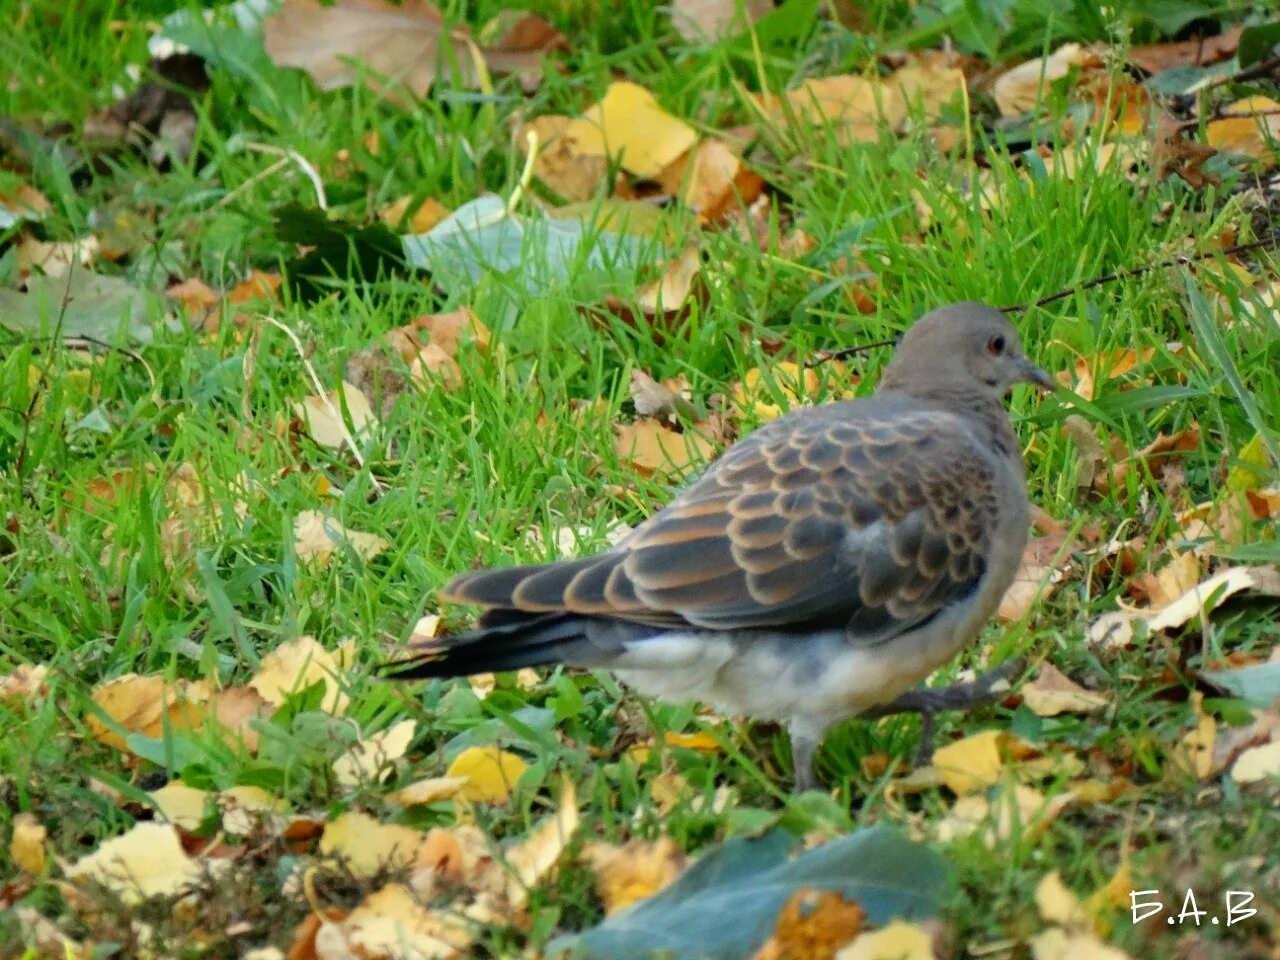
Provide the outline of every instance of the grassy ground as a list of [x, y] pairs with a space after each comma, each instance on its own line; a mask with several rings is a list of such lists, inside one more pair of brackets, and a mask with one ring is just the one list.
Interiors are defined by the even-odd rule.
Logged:
[[[314, 392], [302, 357], [279, 328], [157, 329], [138, 360], [117, 351], [86, 357], [45, 340], [6, 334], [0, 353], [0, 674], [32, 662], [49, 664], [48, 694], [34, 706], [0, 705], [0, 832], [16, 812], [36, 812], [58, 857], [77, 858], [145, 812], [115, 803], [89, 784], [152, 789], [180, 771], [173, 761], [125, 769], [119, 752], [86, 735], [89, 690], [125, 672], [242, 682], [282, 640], [309, 633], [330, 649], [353, 637], [358, 651], [350, 715], [365, 731], [415, 717], [413, 776], [444, 772], [446, 742], [472, 728], [494, 731], [535, 765], [511, 804], [482, 814], [495, 836], [524, 829], [541, 789], [567, 770], [584, 800], [584, 833], [610, 840], [668, 835], [693, 852], [787, 812], [793, 825], [896, 823], [931, 838], [952, 805], [945, 789], [894, 799], [869, 756], [911, 754], [919, 727], [912, 717], [843, 726], [828, 738], [819, 763], [835, 802], [792, 799], [784, 741], [779, 732], [638, 700], [604, 677], [551, 675], [530, 691], [507, 682], [482, 702], [464, 684], [380, 684], [370, 668], [401, 644], [448, 574], [471, 566], [548, 559], [557, 529], [587, 527], [580, 549], [598, 548], [612, 522], [636, 524], [671, 495], [670, 481], [641, 475], [615, 453], [611, 425], [627, 419], [629, 371], [687, 377], [696, 406], [774, 360], [761, 344], [785, 343], [780, 359], [892, 335], [929, 307], [953, 300], [1023, 303], [1105, 273], [1211, 245], [1224, 230], [1250, 231], [1239, 191], [1265, 183], [1252, 169], [1222, 165], [1223, 183], [1194, 191], [1179, 180], [1082, 163], [1074, 177], [1013, 173], [1014, 153], [979, 138], [1007, 191], [989, 210], [965, 198], [956, 165], [921, 134], [848, 148], [810, 132], [794, 156], [760, 155], [771, 198], [769, 250], [731, 230], [699, 229], [687, 212], [669, 208], [662, 226], [703, 249], [708, 295], [677, 335], [593, 319], [582, 307], [594, 294], [573, 284], [542, 290], [494, 276], [449, 299], [416, 279], [347, 284], [336, 295], [307, 304], [288, 294], [271, 315], [297, 334], [322, 382], [337, 385], [349, 357], [415, 316], [467, 305], [496, 332], [491, 350], [461, 349], [459, 386], [403, 395], [362, 449], [368, 469], [289, 430], [294, 404]], [[225, 290], [255, 268], [275, 270], [294, 247], [272, 240], [272, 213], [289, 201], [313, 202], [312, 185], [292, 166], [254, 182], [276, 157], [241, 147], [246, 140], [298, 151], [319, 171], [332, 209], [355, 222], [408, 193], [456, 207], [487, 191], [510, 195], [523, 169], [509, 119], [583, 110], [618, 76], [645, 84], [669, 111], [715, 130], [749, 119], [742, 92], [865, 67], [873, 54], [950, 37], [991, 61], [1019, 61], [1068, 40], [1124, 43], [1163, 37], [1159, 25], [1122, 9], [1110, 21], [1089, 6], [1011, 2], [990, 19], [975, 5], [864, 3], [871, 27], [861, 37], [820, 21], [774, 50], [682, 45], [658, 7], [551, 2], [542, 5], [570, 39], [567, 67], [526, 98], [509, 80], [488, 100], [439, 94], [404, 110], [362, 91], [319, 92], [301, 73], [279, 70], [257, 82], [218, 69], [201, 99], [194, 157], [161, 173], [132, 153], [114, 153], [77, 172], [48, 152], [0, 176], [34, 184], [53, 204], [42, 236], [69, 241], [124, 213], [137, 222], [126, 258], [105, 268], [151, 287], [194, 276]], [[1042, 718], [1015, 704], [941, 721], [941, 740], [990, 728], [1011, 730], [1046, 753], [1076, 752], [1096, 771], [1125, 771], [1138, 789], [1113, 801], [1073, 806], [1038, 831], [1017, 830], [989, 845], [974, 835], [945, 847], [955, 872], [941, 911], [954, 952], [1003, 941], [1012, 957], [1041, 925], [1033, 891], [1051, 868], [1082, 895], [1099, 888], [1129, 859], [1135, 888], [1219, 898], [1226, 889], [1254, 889], [1272, 912], [1235, 927], [1136, 927], [1119, 911], [1108, 938], [1136, 956], [1268, 957], [1280, 895], [1275, 783], [1242, 789], [1222, 778], [1200, 782], [1170, 759], [1192, 720], [1187, 669], [1200, 663], [1200, 632], [1179, 643], [1144, 642], [1117, 654], [1087, 647], [1088, 621], [1114, 608], [1125, 577], [1101, 575], [1083, 556], [1056, 594], [1014, 625], [992, 626], [956, 669], [1027, 653], [1114, 697], [1103, 714]], [[1198, 422], [1203, 442], [1184, 458], [1188, 501], [1214, 499], [1223, 467], [1280, 411], [1280, 333], [1274, 323], [1196, 326], [1184, 269], [1119, 280], [1019, 316], [1029, 352], [1051, 371], [1120, 347], [1155, 347], [1150, 386], [1103, 383], [1085, 414], [1130, 450]], [[0, 55], [13, 68], [0, 94], [0, 116], [77, 127], [145, 55], [148, 25], [167, 5], [124, 1], [67, 13], [54, 3], [13, 3]], [[1134, 476], [1123, 492], [1085, 500], [1077, 496], [1077, 452], [1061, 428], [1072, 397], [1014, 397], [1033, 501], [1072, 527], [1147, 539], [1140, 565], [1155, 565], [1173, 529], [1168, 491], [1148, 476]], [[336, 811], [368, 799], [335, 787], [326, 771], [340, 744], [297, 741], [288, 764], [201, 739], [189, 764], [218, 786], [265, 784], [300, 810]], [[572, 866], [546, 895], [532, 935], [491, 929], [480, 948], [495, 956], [599, 917], [588, 868]], [[326, 567], [297, 561], [293, 517], [322, 506], [350, 528], [382, 535], [391, 547], [371, 561], [341, 550]], [[193, 464], [212, 523], [181, 563], [166, 562], [164, 479], [183, 463]], [[1209, 653], [1266, 654], [1278, 641], [1271, 607], [1250, 605], [1214, 619]], [[872, 313], [851, 310], [843, 251], [856, 224], [863, 257], [877, 265]], [[260, 941], [284, 945], [308, 907], [243, 889], [263, 917]], [[1207, 297], [1249, 297], [1249, 281], [1222, 270], [1191, 276]], [[95, 483], [119, 470], [153, 469], [138, 491], [103, 502]], [[803, 264], [782, 253], [777, 240], [799, 227], [832, 255]], [[534, 736], [501, 720], [527, 705], [552, 709], [557, 725]], [[710, 728], [722, 747], [706, 753], [663, 745], [663, 734]], [[1053, 96], [1043, 143], [1066, 146], [1070, 95]], [[660, 817], [652, 785], [674, 769], [690, 786]], [[485, 0], [447, 11], [477, 25], [500, 6]], [[32, 897], [51, 917], [62, 915], [58, 890], [41, 882]], [[868, 392], [884, 353], [854, 359]], [[625, 748], [654, 736], [655, 751], [637, 764]], [[814, 402], [845, 386], [829, 367]], [[447, 804], [417, 817], [418, 826], [449, 821]], [[931, 226], [920, 221], [920, 195], [937, 211]], [[1051, 796], [1072, 786], [1064, 776], [1041, 787]], [[449, 627], [464, 626], [466, 611], [446, 611]], [[1274, 276], [1268, 253], [1253, 268]], [[15, 284], [13, 254], [0, 259]]]

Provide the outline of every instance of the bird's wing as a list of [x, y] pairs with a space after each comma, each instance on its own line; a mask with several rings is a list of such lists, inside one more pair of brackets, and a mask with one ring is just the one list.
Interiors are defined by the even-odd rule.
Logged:
[[809, 410], [768, 424], [732, 448], [695, 483], [606, 554], [538, 566], [475, 571], [456, 577], [442, 591], [446, 599], [521, 611], [567, 611], [661, 625], [689, 624], [718, 629], [846, 624], [853, 639], [875, 644], [911, 628], [977, 587], [997, 520], [998, 461], [983, 449], [961, 419], [938, 409], [861, 400]]

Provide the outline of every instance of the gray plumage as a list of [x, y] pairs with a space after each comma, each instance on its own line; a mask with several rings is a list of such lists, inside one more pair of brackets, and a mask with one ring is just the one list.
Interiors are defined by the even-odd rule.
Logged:
[[391, 667], [396, 677], [451, 676], [553, 663], [607, 668], [641, 692], [666, 699], [701, 699], [728, 713], [784, 721], [791, 729], [797, 786], [812, 785], [812, 756], [831, 724], [894, 700], [950, 658], [986, 624], [1013, 579], [1030, 523], [1023, 465], [1002, 398], [1019, 381], [1051, 389], [1052, 379], [1024, 356], [1016, 331], [1001, 312], [971, 301], [940, 308], [920, 319], [904, 336], [874, 396], [794, 411], [759, 428], [732, 447], [672, 501], [606, 553], [543, 565], [479, 570], [457, 576], [440, 591], [442, 599], [487, 606], [474, 631], [428, 643]]

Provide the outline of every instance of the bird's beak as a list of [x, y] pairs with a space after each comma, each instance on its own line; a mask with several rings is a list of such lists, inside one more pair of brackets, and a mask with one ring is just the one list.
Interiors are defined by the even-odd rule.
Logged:
[[1027, 383], [1044, 391], [1054, 391], [1058, 385], [1054, 378], [1047, 372], [1035, 364], [1028, 358], [1024, 357], [1019, 360], [1019, 368], [1017, 382]]

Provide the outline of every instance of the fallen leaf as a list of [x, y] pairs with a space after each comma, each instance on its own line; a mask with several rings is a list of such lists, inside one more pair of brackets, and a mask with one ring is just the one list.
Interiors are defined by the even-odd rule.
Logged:
[[785, 94], [785, 98], [769, 97], [759, 101], [766, 118], [773, 126], [784, 129], [794, 122], [813, 127], [826, 128], [840, 145], [877, 142], [885, 130], [897, 130], [907, 116], [902, 90], [896, 85], [890, 85], [852, 74], [807, 80], [798, 88]]
[[1093, 490], [1099, 478], [1105, 469], [1106, 453], [1092, 424], [1079, 414], [1069, 414], [1063, 422], [1063, 431], [1077, 448], [1077, 465], [1075, 485], [1078, 493], [1083, 493]]
[[387, 729], [354, 744], [331, 765], [340, 786], [358, 786], [365, 783], [384, 780], [393, 773], [388, 764], [403, 757], [416, 732], [416, 720], [404, 720]]
[[0, 325], [18, 333], [39, 336], [50, 334], [55, 326], [62, 337], [85, 336], [112, 343], [117, 342], [122, 331], [134, 340], [145, 343], [153, 339], [145, 293], [122, 278], [96, 274], [86, 270], [74, 270], [66, 277], [31, 276], [27, 279], [25, 292], [0, 289]]
[[94, 236], [59, 242], [45, 242], [23, 233], [15, 244], [18, 276], [24, 278], [35, 272], [51, 278], [65, 277], [73, 268], [88, 268], [97, 255], [98, 241]]
[[658, 177], [658, 181], [666, 192], [676, 197], [699, 217], [701, 223], [718, 224], [734, 209], [745, 209], [761, 195], [765, 183], [761, 177], [746, 167], [738, 153], [722, 140], [708, 138], [702, 140], [696, 148], [671, 163]]
[[413, 233], [424, 233], [429, 231], [450, 215], [450, 210], [434, 198], [425, 198], [415, 204], [413, 195], [407, 195], [384, 206], [378, 212], [379, 219], [388, 226], [395, 230]]
[[1057, 794], [1050, 799], [1034, 788], [1016, 783], [1012, 788], [1001, 788], [990, 798], [981, 794], [971, 794], [959, 797], [949, 813], [937, 823], [936, 836], [940, 842], [948, 842], [978, 833], [987, 847], [992, 848], [1014, 836], [1016, 831], [1023, 834], [1038, 832], [1075, 801], [1075, 796], [1069, 792]]
[[325, 925], [316, 935], [317, 955], [326, 960], [341, 960], [363, 958], [383, 958], [399, 960], [434, 960], [457, 957], [474, 941], [475, 930], [468, 925], [465, 918], [453, 915], [449, 911], [429, 909], [404, 884], [392, 883], [369, 895], [348, 915], [338, 923]]
[[1231, 769], [1231, 779], [1240, 784], [1249, 784], [1268, 779], [1280, 778], [1280, 739], [1267, 744], [1248, 748], [1241, 752]]
[[[1202, 577], [1202, 559], [1191, 551], [1180, 553], [1171, 550], [1171, 559], [1158, 572], [1141, 574], [1129, 581], [1129, 588], [1139, 599], [1147, 601], [1143, 612], [1154, 612], [1169, 606], [1195, 587]], [[1123, 609], [1135, 609], [1122, 603]]]
[[[730, 394], [734, 405], [740, 415], [762, 420], [771, 420], [813, 398], [820, 390], [821, 380], [816, 370], [803, 367], [791, 361], [784, 361], [771, 366], [767, 373], [758, 368], [748, 370], [741, 381], [735, 384]], [[776, 394], [781, 394], [782, 404], [773, 402]], [[837, 369], [833, 374], [838, 377], [842, 371]]]
[[333, 654], [322, 646], [311, 636], [302, 635], [282, 644], [263, 657], [257, 673], [248, 685], [255, 690], [270, 704], [279, 706], [290, 695], [317, 682], [323, 682], [327, 690], [321, 708], [337, 716], [343, 715], [349, 702], [347, 695], [342, 691], [342, 672]]
[[173, 780], [163, 787], [148, 793], [150, 797], [165, 821], [187, 831], [193, 831], [201, 825], [206, 817], [206, 813], [213, 803], [214, 795], [207, 791], [191, 787], [179, 780]]
[[466, 777], [468, 782], [458, 791], [459, 798], [468, 801], [495, 804], [505, 803], [510, 797], [513, 786], [527, 768], [527, 763], [517, 755], [492, 746], [480, 746], [466, 748], [455, 758], [446, 771], [446, 777]]
[[1055, 584], [1064, 579], [1065, 569], [1069, 564], [1069, 551], [1065, 549], [1067, 533], [1064, 529], [1049, 535], [1031, 539], [1025, 547], [1012, 583], [1001, 600], [996, 617], [1002, 622], [1018, 622], [1028, 615], [1037, 602], [1045, 600], [1052, 594]]
[[1217, 155], [1216, 149], [1193, 138], [1178, 119], [1166, 113], [1161, 113], [1152, 129], [1151, 140], [1150, 166], [1158, 181], [1163, 181], [1172, 174], [1180, 177], [1187, 185], [1196, 190], [1221, 181], [1221, 176], [1203, 169], [1208, 160]]
[[1104, 614], [1091, 624], [1088, 631], [1088, 642], [1092, 645], [1113, 648], [1123, 647], [1133, 640], [1135, 624], [1140, 621], [1145, 623], [1149, 633], [1181, 627], [1202, 614], [1212, 611], [1236, 594], [1243, 592], [1266, 597], [1280, 596], [1280, 570], [1270, 566], [1228, 568], [1204, 580], [1158, 611], [1119, 611]]
[[169, 286], [165, 291], [166, 298], [176, 301], [183, 309], [189, 320], [200, 323], [223, 298], [199, 278], [189, 278]]
[[366, 396], [358, 387], [344, 381], [340, 389], [329, 391], [325, 396], [313, 395], [294, 405], [294, 412], [304, 421], [308, 433], [317, 444], [332, 450], [341, 450], [347, 447], [349, 436], [358, 443], [378, 427], [379, 423]]
[[680, 255], [667, 261], [658, 277], [639, 286], [632, 297], [626, 298], [616, 295], [606, 296], [604, 303], [605, 308], [633, 326], [638, 326], [641, 317], [648, 326], [659, 329], [674, 328], [685, 320], [695, 302], [705, 302], [706, 288], [701, 275], [701, 255], [697, 247], [691, 244], [685, 247]]
[[832, 960], [840, 948], [849, 944], [859, 935], [866, 921], [866, 913], [856, 901], [847, 900], [837, 891], [803, 887], [792, 893], [779, 912], [772, 935], [755, 955], [755, 960]]
[[1190, 700], [1194, 721], [1192, 729], [1181, 737], [1173, 750], [1172, 759], [1181, 768], [1194, 776], [1197, 780], [1204, 781], [1215, 775], [1214, 760], [1216, 752], [1217, 727], [1214, 717], [1203, 709], [1203, 693], [1193, 690]]
[[422, 805], [455, 797], [469, 781], [469, 776], [445, 776], [421, 779], [386, 795], [384, 800], [404, 806]]
[[942, 783], [959, 796], [992, 786], [998, 781], [1004, 765], [1000, 749], [1007, 736], [1002, 730], [986, 730], [940, 747], [934, 753], [932, 764], [938, 771]]
[[899, 920], [895, 920], [881, 929], [860, 934], [853, 942], [836, 953], [834, 960], [935, 960], [933, 937], [922, 927]]
[[[128, 734], [137, 733], [152, 739], [160, 738], [168, 730], [196, 729], [207, 714], [206, 704], [209, 698], [208, 685], [179, 680], [169, 683], [160, 675], [146, 676], [127, 674], [98, 686], [92, 692], [93, 703], [110, 719], [108, 723], [92, 712], [85, 717], [91, 735], [94, 739], [123, 751], [128, 749], [125, 738]], [[115, 726], [123, 727], [125, 734], [117, 733]]]
[[555, 815], [543, 818], [527, 837], [503, 850], [503, 856], [506, 866], [504, 897], [507, 905], [516, 910], [523, 909], [527, 903], [529, 892], [551, 873], [577, 829], [580, 821], [575, 786], [566, 778], [562, 778], [558, 806]]
[[304, 562], [314, 562], [321, 566], [327, 565], [338, 548], [344, 545], [348, 547], [364, 560], [372, 559], [390, 546], [389, 541], [379, 535], [351, 530], [321, 510], [305, 510], [296, 515], [294, 523], [294, 547], [298, 559]]
[[1237, 27], [1217, 35], [1208, 37], [1198, 37], [1186, 40], [1133, 46], [1127, 50], [1128, 62], [1151, 74], [1155, 74], [1178, 67], [1212, 64], [1229, 58], [1235, 54], [1243, 28]]
[[1035, 901], [1040, 915], [1046, 922], [1063, 926], [1088, 926], [1091, 922], [1090, 914], [1074, 893], [1067, 888], [1057, 870], [1053, 870], [1042, 878], [1035, 890]]
[[1264, 96], [1252, 96], [1231, 103], [1222, 111], [1229, 115], [1223, 119], [1210, 120], [1206, 127], [1205, 136], [1208, 144], [1221, 151], [1245, 155], [1255, 159], [1266, 158], [1268, 166], [1274, 165], [1277, 155], [1277, 141], [1280, 137], [1280, 102]]
[[46, 664], [25, 664], [19, 664], [10, 672], [0, 677], [0, 704], [10, 707], [43, 696], [47, 691], [46, 680], [49, 670]]
[[318, 846], [320, 854], [342, 860], [354, 876], [366, 880], [385, 872], [405, 869], [414, 863], [427, 838], [423, 832], [398, 824], [383, 824], [368, 814], [350, 809], [326, 825]]
[[622, 169], [641, 179], [655, 179], [672, 163], [696, 145], [697, 135], [689, 125], [663, 110], [652, 93], [635, 83], [620, 81], [610, 84], [602, 100], [565, 125], [560, 136], [569, 138], [581, 154], [615, 158]]
[[12, 831], [10, 841], [9, 850], [12, 863], [27, 874], [37, 876], [43, 873], [46, 860], [45, 846], [48, 835], [47, 828], [38, 822], [34, 814], [27, 812], [14, 814], [11, 823]]
[[1093, 932], [1081, 930], [1068, 932], [1058, 928], [1051, 928], [1031, 939], [1030, 943], [1033, 960], [1129, 960], [1129, 955], [1104, 943]]
[[1200, 445], [1201, 433], [1199, 425], [1193, 422], [1189, 427], [1172, 434], [1161, 433], [1149, 444], [1131, 455], [1115, 463], [1105, 478], [1104, 490], [1120, 488], [1124, 484], [1129, 472], [1142, 465], [1154, 475], [1158, 475], [1160, 466], [1177, 454], [1190, 452], [1198, 449]]
[[724, 39], [741, 33], [753, 23], [774, 10], [773, 0], [673, 0], [670, 7], [673, 25], [681, 37], [689, 43], [705, 43]]
[[673, 430], [662, 421], [650, 418], [641, 418], [629, 424], [619, 424], [614, 427], [614, 448], [619, 458], [646, 475], [683, 476], [714, 458], [715, 447], [695, 429], [681, 433]]
[[662, 837], [655, 841], [637, 839], [620, 846], [594, 842], [583, 845], [582, 856], [595, 872], [595, 888], [603, 904], [606, 915], [611, 915], [665, 888], [681, 875], [688, 863], [687, 853], [670, 837]]
[[[425, 0], [406, 0], [397, 6], [380, 0], [340, 0], [329, 7], [315, 0], [283, 0], [278, 12], [264, 19], [265, 51], [276, 65], [303, 68], [322, 89], [329, 90], [352, 86], [361, 79], [389, 81], [422, 98], [438, 80], [457, 78], [462, 86], [472, 88], [479, 85], [484, 70], [501, 73], [537, 73], [544, 59], [544, 50], [480, 49], [463, 26], [448, 27], [440, 11]], [[367, 65], [369, 76], [354, 61]]]
[[135, 905], [152, 896], [174, 897], [185, 892], [199, 883], [207, 871], [217, 866], [216, 861], [196, 862], [185, 853], [175, 826], [151, 822], [137, 824], [123, 835], [102, 842], [96, 851], [72, 863], [67, 870], [67, 876], [73, 880], [83, 879], [98, 882], [110, 889], [126, 904]]
[[1038, 716], [1050, 717], [1065, 713], [1088, 713], [1104, 708], [1111, 701], [1106, 694], [1088, 690], [1073, 681], [1051, 664], [1045, 662], [1036, 678], [1022, 687], [1020, 691], [1025, 705]]
[[567, 202], [585, 202], [595, 196], [605, 181], [609, 165], [607, 155], [586, 150], [581, 142], [582, 130], [575, 126], [575, 119], [565, 116], [549, 115], [536, 118], [521, 128], [517, 136], [517, 143], [527, 157], [532, 142], [538, 149], [534, 163], [534, 173], [539, 180]]
[[37, 189], [26, 183], [19, 183], [15, 187], [0, 191], [0, 230], [7, 230], [21, 221], [43, 221], [51, 209], [51, 205], [47, 198]]
[[1035, 108], [1050, 85], [1067, 76], [1072, 69], [1101, 66], [1101, 61], [1094, 52], [1075, 43], [1066, 43], [1046, 57], [1029, 60], [1001, 74], [992, 85], [992, 92], [1002, 116], [1018, 116]]

